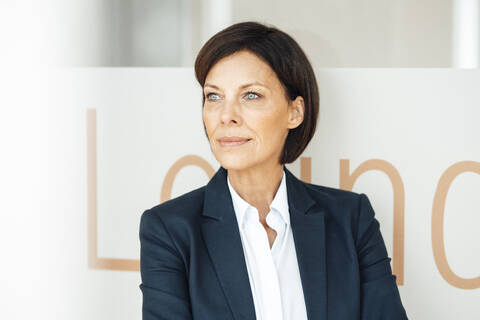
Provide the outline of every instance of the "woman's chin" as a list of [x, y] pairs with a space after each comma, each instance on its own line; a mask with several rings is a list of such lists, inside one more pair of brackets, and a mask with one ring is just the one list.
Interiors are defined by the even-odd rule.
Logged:
[[243, 156], [235, 155], [229, 154], [231, 155], [222, 155], [221, 157], [217, 157], [217, 160], [223, 168], [227, 169], [238, 170], [244, 169], [249, 167], [253, 165], [252, 159], [247, 156]]

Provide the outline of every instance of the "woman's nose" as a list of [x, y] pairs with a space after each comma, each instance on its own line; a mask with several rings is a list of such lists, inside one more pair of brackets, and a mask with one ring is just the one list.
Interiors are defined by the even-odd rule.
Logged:
[[238, 124], [240, 121], [239, 107], [237, 102], [235, 101], [225, 101], [225, 103], [222, 109], [221, 110], [221, 114], [220, 116], [222, 124], [228, 124], [233, 121], [234, 122]]

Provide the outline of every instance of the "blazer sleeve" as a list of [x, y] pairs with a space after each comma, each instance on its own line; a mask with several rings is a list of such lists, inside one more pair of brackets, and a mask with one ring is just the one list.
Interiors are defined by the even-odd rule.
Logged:
[[356, 237], [356, 244], [359, 263], [361, 284], [361, 320], [403, 320], [408, 319], [406, 312], [402, 304], [396, 281], [396, 276], [392, 274], [392, 270], [390, 264], [391, 259], [388, 255], [384, 241], [380, 231], [380, 227], [379, 223], [375, 217], [375, 213], [367, 196], [362, 193], [359, 198], [359, 208], [358, 227]]
[[142, 215], [140, 221], [139, 235], [141, 248], [140, 255], [140, 261], [141, 281], [140, 288], [143, 294], [142, 315], [142, 320], [171, 320], [175, 319], [182, 320], [192, 319], [191, 307], [189, 299], [189, 294], [188, 285], [184, 263], [174, 243], [158, 213], [150, 210], [145, 210]]

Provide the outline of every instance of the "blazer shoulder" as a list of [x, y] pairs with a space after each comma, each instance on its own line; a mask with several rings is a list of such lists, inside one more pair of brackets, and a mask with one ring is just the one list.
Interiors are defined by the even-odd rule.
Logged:
[[[358, 232], [358, 228], [361, 216], [362, 216], [362, 210], [368, 213], [365, 217], [370, 217], [374, 210], [369, 211], [371, 208], [367, 196], [363, 193], [359, 193], [342, 189], [307, 183], [306, 187], [312, 198], [314, 198], [319, 206], [326, 209], [327, 218], [331, 226], [342, 226], [342, 230], [349, 230], [352, 239], [356, 239]], [[330, 227], [330, 230], [339, 231], [335, 227]], [[364, 199], [367, 199], [367, 205], [365, 205]]]
[[178, 218], [182, 219], [189, 218], [193, 218], [193, 216], [197, 215], [202, 211], [204, 199], [204, 194], [206, 186], [203, 186], [178, 196], [156, 205], [144, 211], [143, 215], [149, 214], [150, 215], [161, 216], [164, 221], [167, 219], [174, 219]]

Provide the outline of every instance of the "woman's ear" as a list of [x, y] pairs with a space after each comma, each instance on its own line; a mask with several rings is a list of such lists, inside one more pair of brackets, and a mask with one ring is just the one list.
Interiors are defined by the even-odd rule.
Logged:
[[303, 97], [299, 96], [297, 96], [294, 101], [290, 101], [288, 108], [288, 127], [289, 129], [293, 129], [297, 127], [303, 122], [305, 109], [304, 101]]

